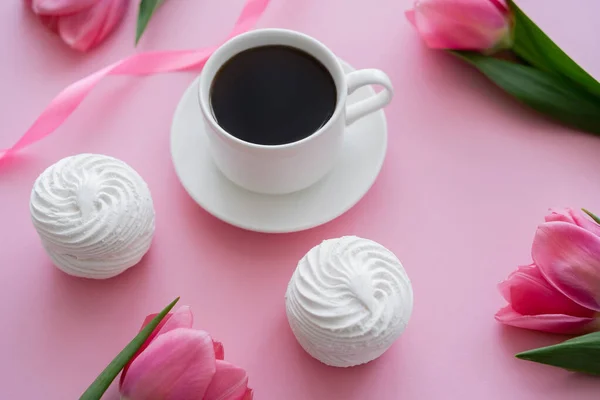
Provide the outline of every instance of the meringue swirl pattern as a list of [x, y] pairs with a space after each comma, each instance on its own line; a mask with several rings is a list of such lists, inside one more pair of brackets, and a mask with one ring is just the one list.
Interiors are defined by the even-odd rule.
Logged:
[[90, 154], [82, 154], [62, 159], [45, 170], [35, 181], [30, 198], [30, 209], [32, 221], [46, 251], [56, 266], [68, 274], [84, 278], [105, 279], [115, 276], [138, 263], [150, 247], [155, 228], [155, 213], [151, 196], [148, 186], [138, 173], [124, 162], [109, 156]]
[[289, 283], [286, 294], [286, 313], [291, 328], [300, 345], [312, 356], [327, 365], [338, 367], [348, 367], [366, 363], [380, 357], [403, 332], [411, 316], [413, 305], [413, 293], [410, 281], [401, 263], [393, 253], [376, 242], [354, 236], [346, 236], [341, 238], [326, 240], [311, 249], [300, 261]]

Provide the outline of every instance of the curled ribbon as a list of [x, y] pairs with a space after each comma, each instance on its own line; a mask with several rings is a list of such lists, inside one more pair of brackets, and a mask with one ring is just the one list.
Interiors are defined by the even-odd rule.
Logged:
[[[193, 50], [163, 51], [140, 53], [131, 56], [110, 65], [72, 84], [59, 93], [17, 142], [11, 147], [0, 151], [0, 160], [40, 140], [49, 135], [61, 125], [73, 112], [98, 83], [108, 75], [127, 75], [138, 76], [169, 72], [183, 71], [202, 67], [210, 55], [215, 51], [218, 46], [208, 48]], [[264, 12], [268, 5], [270, 0], [247, 0], [241, 13], [233, 29], [225, 41], [252, 28]]]

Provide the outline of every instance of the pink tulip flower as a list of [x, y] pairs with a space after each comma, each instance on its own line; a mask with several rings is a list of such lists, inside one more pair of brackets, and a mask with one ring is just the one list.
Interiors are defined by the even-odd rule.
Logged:
[[74, 49], [84, 52], [96, 46], [106, 39], [121, 21], [126, 11], [129, 0], [25, 0], [26, 4], [30, 6], [34, 13], [39, 17], [40, 21], [52, 31], [58, 34], [65, 43]]
[[428, 46], [435, 49], [468, 50], [487, 52], [510, 47], [512, 43], [512, 18], [509, 9], [504, 0], [416, 0], [413, 9], [406, 12], [406, 17], [415, 27]]
[[[248, 376], [244, 370], [223, 360], [224, 353], [222, 344], [213, 340], [206, 331], [192, 329], [193, 316], [189, 307], [184, 306], [166, 317], [126, 367], [121, 375], [120, 390], [123, 400], [253, 400], [253, 392], [248, 387]], [[156, 314], [147, 317], [143, 325], [144, 327]]]
[[545, 218], [545, 222], [557, 221], [561, 221], [569, 223], [576, 225], [593, 233], [597, 236], [600, 236], [600, 226], [596, 222], [592, 220], [585, 214], [581, 211], [568, 208], [563, 209], [550, 209], [550, 213]]
[[519, 268], [498, 286], [500, 291], [509, 304], [497, 312], [495, 317], [499, 322], [516, 327], [562, 334], [582, 334], [600, 329], [600, 226], [580, 212], [567, 209], [553, 212], [545, 217], [546, 221], [538, 227], [532, 247], [533, 264]]

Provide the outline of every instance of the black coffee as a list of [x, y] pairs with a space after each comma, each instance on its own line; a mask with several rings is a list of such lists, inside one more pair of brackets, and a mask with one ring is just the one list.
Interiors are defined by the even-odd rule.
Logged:
[[211, 106], [217, 123], [230, 134], [247, 142], [264, 145], [277, 145], [295, 142], [309, 136], [325, 124], [333, 114], [336, 106], [337, 93], [335, 84], [331, 75], [322, 63], [308, 53], [291, 47], [279, 45], [269, 45], [249, 49], [235, 55], [220, 68], [213, 81], [210, 93]]

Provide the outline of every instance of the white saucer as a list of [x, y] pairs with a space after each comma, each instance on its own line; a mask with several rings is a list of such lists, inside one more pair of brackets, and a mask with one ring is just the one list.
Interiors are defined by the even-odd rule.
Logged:
[[[382, 109], [357, 121], [349, 127], [341, 156], [332, 171], [320, 181], [305, 190], [285, 195], [264, 195], [248, 191], [234, 184], [221, 174], [212, 161], [197, 98], [197, 78], [185, 92], [176, 109], [171, 127], [171, 151], [175, 170], [182, 184], [192, 198], [209, 213], [227, 223], [248, 230], [269, 233], [293, 232], [312, 228], [333, 220], [347, 211], [363, 197], [373, 184], [383, 164], [387, 145], [387, 123]], [[347, 98], [350, 104], [375, 94], [371, 85], [359, 89]], [[355, 70], [342, 60], [342, 65], [347, 72]]]

